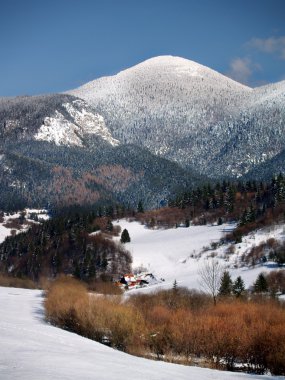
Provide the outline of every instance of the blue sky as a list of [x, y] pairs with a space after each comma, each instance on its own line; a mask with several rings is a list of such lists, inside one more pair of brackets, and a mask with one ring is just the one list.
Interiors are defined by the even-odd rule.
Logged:
[[74, 88], [89, 81], [104, 75], [111, 75], [151, 57], [159, 55], [176, 55], [193, 60], [250, 85], [255, 86], [285, 79], [285, 0], [103, 0], [1, 0], [0, 5], [1, 18], [0, 27], [0, 96], [30, 95], [44, 93], [59, 92]]

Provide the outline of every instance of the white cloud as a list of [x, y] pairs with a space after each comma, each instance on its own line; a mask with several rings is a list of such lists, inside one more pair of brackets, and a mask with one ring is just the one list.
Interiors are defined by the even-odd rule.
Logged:
[[281, 59], [285, 60], [285, 36], [282, 36], [278, 37], [271, 37], [264, 39], [258, 38], [254, 38], [245, 44], [248, 48], [252, 48], [259, 51], [270, 54], [277, 53], [280, 57]]
[[230, 68], [226, 75], [239, 82], [246, 84], [248, 84], [252, 75], [255, 71], [260, 71], [262, 67], [258, 64], [253, 62], [250, 58], [246, 57], [242, 58], [239, 57], [234, 59], [230, 62]]

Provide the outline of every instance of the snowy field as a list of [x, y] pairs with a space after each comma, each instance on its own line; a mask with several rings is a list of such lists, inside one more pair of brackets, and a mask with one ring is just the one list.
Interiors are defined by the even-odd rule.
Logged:
[[[272, 237], [280, 240], [284, 239], [284, 225], [257, 231], [255, 234], [251, 234], [244, 238], [242, 243], [234, 245], [235, 252], [230, 255], [225, 255], [230, 245], [224, 245], [215, 249], [211, 249], [205, 250], [206, 247], [210, 248], [211, 244], [218, 242], [221, 237], [233, 229], [234, 225], [210, 226], [191, 226], [188, 228], [182, 228], [162, 230], [162, 229], [151, 230], [146, 228], [137, 222], [130, 222], [126, 220], [120, 220], [117, 224], [121, 226], [122, 230], [126, 228], [128, 231], [131, 239], [131, 243], [126, 243], [125, 246], [131, 253], [133, 258], [133, 268], [143, 267], [148, 271], [154, 274], [157, 279], [164, 279], [164, 281], [154, 287], [159, 288], [167, 288], [172, 287], [175, 278], [179, 286], [200, 289], [199, 278], [198, 272], [204, 261], [214, 254], [222, 264], [231, 274], [234, 281], [238, 275], [242, 277], [247, 287], [251, 286], [260, 272], [267, 272], [273, 269], [277, 269], [276, 264], [270, 262], [250, 268], [242, 265], [240, 260], [242, 255], [256, 245]], [[155, 288], [153, 287], [140, 289], [140, 291], [147, 291]]]
[[0, 287], [0, 303], [1, 307], [0, 322], [0, 380], [68, 380], [72, 379], [85, 380], [124, 380], [129, 377], [138, 380], [171, 380], [175, 379], [182, 380], [214, 380], [261, 379], [265, 380], [283, 378], [279, 377], [263, 376], [225, 372], [153, 361], [131, 356], [98, 343], [60, 329], [45, 323], [43, 315], [43, 299], [41, 291]]

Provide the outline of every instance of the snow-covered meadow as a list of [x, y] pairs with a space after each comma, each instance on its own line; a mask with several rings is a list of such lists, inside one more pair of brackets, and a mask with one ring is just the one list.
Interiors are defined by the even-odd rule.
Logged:
[[261, 376], [228, 372], [224, 372], [208, 369], [158, 362], [132, 356], [66, 331], [47, 324], [44, 319], [43, 302], [43, 296], [41, 291], [0, 287], [0, 303], [1, 307], [0, 322], [0, 380], [68, 380], [72, 379], [89, 380], [124, 380], [129, 377], [139, 380], [168, 380], [176, 379], [215, 380], [261, 379], [266, 380], [279, 378], [268, 376]]
[[[260, 272], [267, 272], [273, 269], [277, 269], [276, 263], [268, 262], [254, 267], [248, 267], [241, 264], [241, 256], [253, 247], [270, 238], [275, 238], [278, 240], [283, 240], [285, 236], [284, 231], [284, 225], [274, 226], [260, 230], [250, 234], [243, 239], [242, 243], [234, 245], [234, 253], [227, 254], [230, 244], [225, 244], [214, 249], [212, 247], [226, 234], [234, 228], [234, 225], [221, 225], [191, 226], [188, 228], [164, 229], [148, 229], [136, 221], [131, 222], [126, 220], [121, 220], [117, 222], [121, 227], [122, 231], [125, 227], [128, 231], [131, 239], [131, 243], [126, 243], [125, 246], [131, 253], [133, 258], [133, 269], [142, 267], [154, 274], [156, 278], [165, 280], [154, 286], [157, 288], [170, 288], [176, 279], [179, 286], [184, 286], [190, 288], [200, 289], [199, 277], [198, 272], [204, 261], [214, 255], [231, 274], [233, 279], [239, 276], [243, 277], [246, 287], [250, 287], [256, 279]], [[155, 288], [152, 286], [139, 291], [147, 291]]]

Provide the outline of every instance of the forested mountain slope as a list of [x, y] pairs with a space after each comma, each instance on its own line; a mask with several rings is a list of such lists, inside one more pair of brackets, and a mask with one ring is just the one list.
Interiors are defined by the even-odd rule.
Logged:
[[83, 101], [68, 95], [49, 95], [36, 97], [23, 97], [0, 100], [0, 188], [1, 194], [0, 209], [21, 209], [26, 206], [35, 206], [40, 207], [48, 205], [63, 206], [71, 204], [92, 204], [103, 201], [122, 202], [133, 207], [137, 205], [140, 199], [144, 200], [146, 206], [153, 207], [162, 199], [181, 186], [199, 184], [203, 178], [196, 173], [184, 170], [176, 164], [152, 154], [144, 148], [121, 144], [108, 130], [102, 117], [90, 106]]

